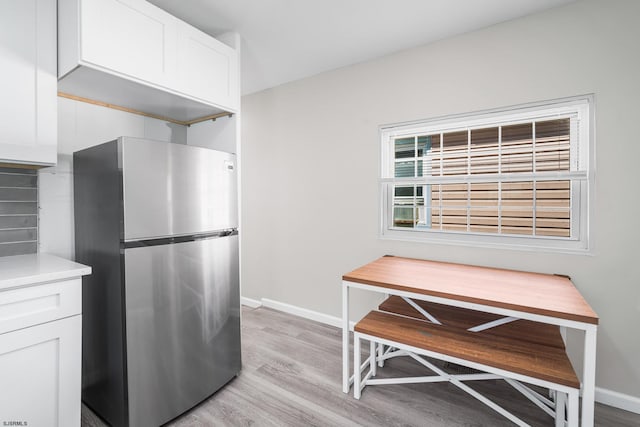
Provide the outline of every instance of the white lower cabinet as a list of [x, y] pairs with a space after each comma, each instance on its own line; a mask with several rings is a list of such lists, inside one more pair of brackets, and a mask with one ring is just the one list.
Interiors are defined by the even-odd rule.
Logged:
[[91, 274], [90, 267], [47, 254], [37, 253], [33, 254], [0, 257], [0, 426], [61, 427], [79, 427], [81, 420], [82, 289], [82, 276]]
[[66, 318], [7, 333], [0, 335], [0, 376], [2, 383], [0, 390], [0, 425], [57, 426], [80, 426], [81, 394], [81, 315]]

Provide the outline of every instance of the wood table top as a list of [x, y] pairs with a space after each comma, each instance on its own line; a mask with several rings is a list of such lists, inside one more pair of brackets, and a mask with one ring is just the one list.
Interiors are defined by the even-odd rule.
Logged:
[[384, 256], [343, 276], [343, 280], [391, 289], [473, 303], [593, 324], [598, 324], [598, 316], [584, 299], [568, 277], [562, 276], [441, 262], [390, 256]]

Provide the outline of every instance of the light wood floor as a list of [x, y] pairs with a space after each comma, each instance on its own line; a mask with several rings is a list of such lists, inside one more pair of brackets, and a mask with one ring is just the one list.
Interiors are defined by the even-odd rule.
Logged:
[[[374, 386], [366, 387], [359, 401], [341, 391], [341, 330], [333, 327], [264, 308], [253, 309], [243, 308], [243, 326], [242, 333], [243, 369], [240, 375], [212, 397], [181, 417], [167, 425], [173, 427], [202, 426], [432, 426], [511, 426], [510, 422], [451, 384], [425, 384]], [[504, 382], [495, 380], [472, 383], [473, 387], [533, 426], [553, 426], [553, 420]], [[604, 427], [627, 426], [640, 426], [640, 415], [596, 404], [595, 425]], [[389, 360], [377, 377], [425, 371], [406, 357]], [[105, 424], [87, 408], [83, 407], [82, 426], [101, 427]]]

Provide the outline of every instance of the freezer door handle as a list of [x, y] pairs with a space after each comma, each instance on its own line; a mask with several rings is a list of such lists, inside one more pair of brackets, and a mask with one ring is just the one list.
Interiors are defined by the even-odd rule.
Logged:
[[202, 240], [220, 238], [238, 235], [238, 230], [234, 228], [230, 229], [220, 230], [208, 233], [203, 233], [191, 235], [180, 236], [162, 237], [150, 239], [134, 240], [121, 242], [121, 248], [125, 249], [155, 246], [173, 244], [188, 242]]

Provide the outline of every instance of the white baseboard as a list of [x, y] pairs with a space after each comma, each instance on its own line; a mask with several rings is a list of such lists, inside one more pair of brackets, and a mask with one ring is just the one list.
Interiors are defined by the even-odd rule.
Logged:
[[252, 308], [256, 308], [262, 306], [262, 302], [258, 300], [253, 299], [245, 297], [240, 298], [242, 306], [243, 305]]
[[307, 309], [284, 303], [268, 299], [262, 299], [262, 305], [265, 307], [291, 314], [322, 323], [340, 328], [342, 327], [342, 319], [337, 317], [314, 311]]
[[606, 389], [595, 387], [595, 400], [600, 403], [620, 409], [635, 413], [640, 414], [640, 398], [632, 396]]

